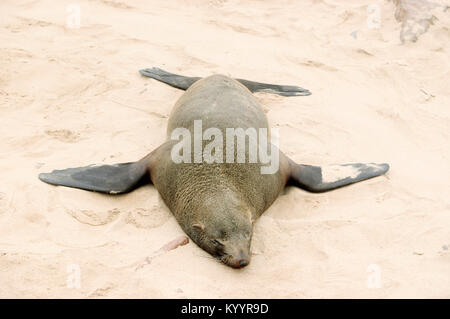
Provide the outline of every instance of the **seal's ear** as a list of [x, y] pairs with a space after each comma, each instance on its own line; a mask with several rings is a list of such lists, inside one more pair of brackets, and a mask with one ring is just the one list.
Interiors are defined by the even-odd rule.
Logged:
[[389, 165], [385, 163], [381, 164], [376, 164], [372, 163], [368, 164], [356, 163], [352, 164], [332, 165], [320, 167], [319, 166], [303, 165], [297, 164], [290, 160], [291, 173], [289, 182], [301, 188], [311, 192], [323, 192], [375, 177], [383, 174], [387, 172], [389, 168]]
[[150, 181], [148, 171], [149, 155], [138, 162], [123, 163], [111, 165], [90, 165], [85, 167], [71, 168], [60, 170], [55, 170], [50, 173], [41, 173], [38, 179], [50, 184], [70, 187], [99, 192], [113, 194], [117, 194], [129, 192], [143, 184]]
[[192, 224], [192, 228], [193, 227], [199, 230], [204, 230], [205, 228], [204, 224], [200, 222], [195, 222], [197, 223]]

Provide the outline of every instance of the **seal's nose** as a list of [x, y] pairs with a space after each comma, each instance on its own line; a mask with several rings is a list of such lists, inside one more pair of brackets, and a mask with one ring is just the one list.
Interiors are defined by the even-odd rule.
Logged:
[[237, 259], [237, 261], [240, 268], [243, 267], [247, 266], [249, 264], [249, 260], [248, 251], [240, 250]]
[[242, 259], [239, 261], [239, 265], [242, 267], [244, 267], [248, 265], [248, 260], [244, 259]]

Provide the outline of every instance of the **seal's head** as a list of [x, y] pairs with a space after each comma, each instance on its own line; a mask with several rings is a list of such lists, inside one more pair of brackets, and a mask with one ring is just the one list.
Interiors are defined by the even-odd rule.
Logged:
[[232, 205], [232, 201], [225, 204], [206, 207], [204, 206], [202, 212], [195, 214], [196, 219], [191, 222], [190, 228], [187, 232], [192, 239], [196, 242], [196, 244], [227, 265], [236, 268], [241, 268], [247, 266], [250, 261], [250, 246], [252, 235], [252, 215], [250, 210], [246, 207], [242, 205]]
[[219, 218], [215, 215], [214, 218], [210, 218], [206, 220], [193, 222], [192, 227], [193, 239], [200, 247], [219, 259], [225, 264], [234, 268], [241, 268], [247, 266], [250, 261], [250, 248], [252, 229], [250, 222], [232, 218], [231, 216]]

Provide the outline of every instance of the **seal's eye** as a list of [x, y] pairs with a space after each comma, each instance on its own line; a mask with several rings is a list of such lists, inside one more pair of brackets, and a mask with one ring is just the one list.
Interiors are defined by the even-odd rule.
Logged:
[[213, 241], [212, 239], [213, 244], [218, 247], [220, 247], [224, 246], [223, 243], [216, 239], [214, 239]]

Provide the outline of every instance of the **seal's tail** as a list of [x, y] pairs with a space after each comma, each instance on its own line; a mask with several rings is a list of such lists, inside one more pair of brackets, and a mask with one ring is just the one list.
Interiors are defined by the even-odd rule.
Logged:
[[[256, 82], [240, 79], [235, 79], [238, 81], [249, 89], [252, 93], [257, 92], [262, 92], [275, 94], [283, 96], [306, 96], [312, 93], [308, 90], [297, 86], [283, 85], [278, 85]], [[156, 67], [144, 69], [139, 71], [141, 75], [149, 77], [157, 80], [179, 89], [186, 90], [194, 83], [201, 78], [199, 77], [189, 77], [173, 74]]]

